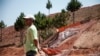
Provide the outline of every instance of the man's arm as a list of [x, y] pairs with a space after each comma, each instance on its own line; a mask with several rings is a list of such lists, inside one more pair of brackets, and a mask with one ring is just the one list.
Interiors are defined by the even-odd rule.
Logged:
[[34, 43], [37, 48], [39, 53], [41, 52], [39, 52], [41, 49], [39, 43], [40, 42], [36, 39], [32, 40], [34, 41]]

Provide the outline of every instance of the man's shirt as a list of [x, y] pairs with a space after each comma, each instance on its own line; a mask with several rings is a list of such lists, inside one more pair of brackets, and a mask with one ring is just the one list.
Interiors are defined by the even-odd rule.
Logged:
[[34, 43], [34, 39], [37, 39], [38, 41], [38, 36], [36, 27], [34, 27], [36, 26], [32, 24], [29, 28], [28, 26], [25, 36], [25, 42], [24, 46], [25, 48], [25, 52], [27, 52], [31, 50], [37, 51], [37, 49]]

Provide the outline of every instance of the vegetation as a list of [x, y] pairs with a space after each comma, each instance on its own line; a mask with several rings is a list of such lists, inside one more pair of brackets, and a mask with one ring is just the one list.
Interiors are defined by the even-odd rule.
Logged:
[[47, 29], [52, 26], [51, 25], [52, 19], [51, 18], [47, 19], [46, 15], [40, 12], [39, 11], [36, 15], [35, 13], [35, 17], [36, 19], [34, 24], [35, 24], [38, 30], [42, 30], [40, 32], [40, 36], [44, 38], [42, 39], [46, 39], [46, 36], [49, 34], [45, 34], [49, 31]]
[[67, 25], [67, 20], [69, 19], [69, 15], [63, 8], [60, 14], [56, 14], [53, 20], [53, 24], [55, 28], [58, 28], [62, 26]]
[[20, 42], [22, 46], [23, 43], [23, 32], [25, 25], [23, 17], [24, 17], [24, 13], [21, 13], [19, 17], [17, 19], [14, 25], [15, 30], [20, 32]]
[[47, 2], [46, 7], [47, 8], [49, 12], [48, 12], [50, 16], [50, 9], [52, 8], [52, 4], [51, 4], [50, 0], [48, 0], [48, 4]]
[[[40, 12], [39, 12], [36, 14], [35, 15], [36, 21], [35, 19], [35, 24], [38, 29], [40, 32], [39, 31], [40, 34], [39, 35], [44, 39], [46, 39], [53, 34], [53, 30], [52, 32], [53, 28], [58, 28], [62, 26], [67, 25], [67, 20], [69, 19], [69, 15], [63, 8], [62, 13], [57, 14], [55, 17], [51, 18], [46, 17], [46, 15]], [[48, 19], [47, 20], [47, 18], [48, 18]]]
[[47, 27], [46, 20], [47, 22], [46, 15], [40, 12], [39, 11], [36, 15], [35, 13], [35, 19], [36, 17], [35, 24], [37, 26], [38, 30], [41, 30], [46, 28]]
[[0, 24], [0, 28], [5, 28], [6, 26], [4, 22], [4, 21], [1, 20]]
[[[52, 17], [48, 17], [44, 14], [40, 12], [38, 12], [38, 13], [34, 15], [36, 19], [34, 24], [35, 24], [37, 28], [40, 32], [40, 36], [44, 38], [45, 39], [53, 34], [52, 28], [58, 28], [62, 26], [67, 25], [67, 21], [69, 18], [69, 14], [63, 9], [60, 11], [62, 12], [56, 15], [54, 16], [56, 17], [50, 18]], [[22, 33], [24, 31], [22, 31], [24, 27], [24, 23], [23, 19], [24, 13], [21, 13], [19, 17], [17, 19], [14, 25], [16, 30], [16, 31], [20, 31], [21, 35], [21, 38], [23, 36]], [[74, 11], [78, 10], [80, 8], [81, 4], [81, 3], [76, 0], [71, 0], [71, 1], [68, 6], [67, 9], [72, 12], [73, 12], [73, 16], [74, 15]], [[50, 16], [50, 9], [52, 8], [52, 4], [51, 4], [50, 0], [48, 0], [48, 4], [47, 2], [46, 7], [48, 9], [49, 13]], [[74, 16], [73, 17], [74, 19]], [[73, 21], [74, 23], [74, 20]]]
[[75, 23], [75, 11], [76, 11], [83, 5], [77, 0], [71, 0], [68, 4], [67, 8], [65, 8], [69, 11], [73, 12], [73, 23]]
[[0, 41], [2, 41], [2, 29], [6, 27], [5, 23], [1, 20], [0, 23], [0, 31], [1, 29], [0, 34]]

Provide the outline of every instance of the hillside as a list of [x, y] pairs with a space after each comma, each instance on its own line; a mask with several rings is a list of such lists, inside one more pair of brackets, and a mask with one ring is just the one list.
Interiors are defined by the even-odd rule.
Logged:
[[[56, 37], [54, 41], [53, 39], [54, 42], [51, 42], [52, 39], [47, 41], [47, 43], [50, 42], [50, 47], [57, 49], [58, 49], [62, 52], [54, 56], [67, 56], [65, 55], [74, 56], [100, 56], [100, 41], [99, 43], [100, 37], [99, 39], [100, 35], [100, 20], [96, 20], [99, 19], [100, 19], [100, 4], [97, 4], [99, 5], [95, 5], [90, 7], [81, 8], [80, 10], [76, 11], [75, 20], [77, 21], [75, 22], [84, 20], [88, 18], [88, 19], [92, 19], [88, 22], [83, 24], [76, 25], [78, 26], [72, 27], [67, 29], [67, 28], [63, 31], [59, 33], [59, 36], [57, 40]], [[13, 26], [8, 26], [10, 27], [7, 27], [3, 29], [3, 33], [2, 42], [0, 42], [0, 56], [24, 56], [24, 52], [23, 47], [16, 47], [19, 43], [19, 32], [17, 32], [15, 31]], [[68, 30], [69, 31], [72, 33], [74, 31], [76, 32], [71, 35], [69, 36], [66, 34], [69, 34]], [[56, 13], [54, 14], [49, 15], [52, 17], [54, 17]], [[70, 19], [69, 22], [72, 22]], [[76, 30], [73, 30], [74, 28]], [[72, 30], [70, 30], [71, 28]], [[96, 42], [97, 41], [99, 42]], [[55, 45], [56, 44], [58, 45]]]
[[95, 18], [93, 19], [98, 18], [99, 15], [100, 17], [100, 4], [99, 4], [97, 5], [96, 5], [88, 7], [82, 8], [75, 12], [76, 15], [75, 16], [76, 21], [83, 20], [88, 18], [92, 18], [90, 19]]
[[[99, 17], [100, 15], [100, 4], [98, 4], [93, 6], [81, 8], [77, 11], [75, 11], [75, 21], [79, 21], [90, 18], [92, 19], [93, 17], [94, 19]], [[71, 16], [69, 22], [72, 22], [72, 14], [73, 13], [69, 12], [70, 16]], [[61, 13], [59, 12], [60, 13], [51, 14], [50, 17], [54, 17], [55, 15]]]
[[2, 42], [0, 42], [0, 47], [7, 46], [9, 43], [9, 45], [13, 45], [14, 43], [15, 34], [17, 33], [14, 29], [14, 27], [12, 26], [5, 28], [2, 30], [2, 35], [3, 33], [2, 38]]

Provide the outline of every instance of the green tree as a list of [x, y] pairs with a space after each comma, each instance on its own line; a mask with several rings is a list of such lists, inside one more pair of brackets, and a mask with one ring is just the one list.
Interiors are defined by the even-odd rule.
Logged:
[[[46, 7], [48, 10], [48, 15], [50, 15], [50, 10], [52, 7], [52, 2], [51, 4], [50, 0], [48, 0], [47, 5], [46, 3]], [[46, 18], [49, 20], [46, 20], [47, 25], [47, 29], [46, 27], [47, 30], [50, 26], [51, 20], [49, 16]], [[48, 32], [47, 33], [48, 35]]]
[[[39, 31], [40, 34], [39, 34], [43, 39], [46, 39], [48, 36], [50, 34], [48, 33], [48, 28], [50, 28], [53, 25], [51, 23], [52, 22], [52, 19], [49, 18], [48, 20], [45, 14], [42, 13], [41, 12], [38, 12], [37, 14], [34, 15], [36, 19], [35, 21], [35, 23], [34, 23], [36, 26], [38, 30], [41, 30]], [[49, 24], [50, 24], [50, 25]], [[49, 25], [49, 26], [48, 25]], [[47, 33], [48, 33], [48, 34]], [[51, 33], [50, 33], [51, 34]]]
[[3, 20], [1, 20], [0, 24], [0, 28], [5, 28], [6, 26]]
[[40, 12], [38, 12], [38, 13], [34, 15], [36, 19], [35, 21], [35, 25], [36, 25], [38, 30], [42, 30], [46, 28], [47, 26], [46, 22], [47, 18], [46, 20], [46, 15]]
[[82, 5], [79, 1], [75, 0], [71, 0], [68, 4], [67, 8], [65, 8], [69, 11], [73, 12], [73, 23], [75, 23], [75, 11], [77, 11]]
[[48, 4], [47, 2], [46, 7], [48, 10], [49, 16], [50, 14], [50, 9], [52, 8], [52, 4], [51, 4], [50, 0], [48, 0]]
[[6, 26], [2, 20], [0, 22], [0, 31], [1, 29], [0, 36], [0, 41], [2, 41], [2, 29], [6, 27]]
[[[48, 18], [50, 19], [47, 19], [46, 15], [40, 12], [38, 12], [38, 13], [34, 15], [36, 19], [35, 22], [36, 27], [37, 25], [38, 30], [43, 30], [47, 28], [48, 27], [52, 27], [51, 26], [52, 19]], [[49, 25], [50, 26], [48, 26], [48, 25]]]
[[25, 25], [23, 17], [25, 16], [24, 13], [21, 13], [20, 16], [19, 16], [14, 24], [14, 26], [15, 30], [20, 32], [20, 42], [22, 46], [23, 43], [23, 32]]
[[62, 8], [61, 13], [66, 13], [65, 9], [63, 9]]
[[59, 27], [67, 25], [67, 22], [69, 18], [69, 13], [67, 12], [63, 9], [62, 8], [61, 13], [55, 15], [54, 20], [53, 18], [53, 23], [54, 27], [59, 28]]

